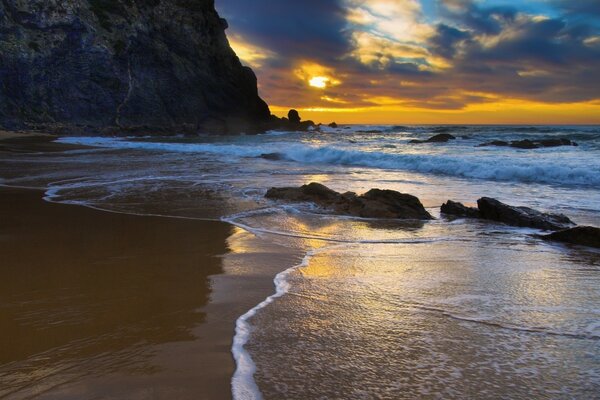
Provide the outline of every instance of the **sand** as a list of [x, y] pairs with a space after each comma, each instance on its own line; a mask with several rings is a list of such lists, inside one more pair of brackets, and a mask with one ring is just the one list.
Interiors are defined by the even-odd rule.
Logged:
[[273, 292], [272, 276], [297, 261], [298, 256], [222, 222], [134, 216], [94, 210], [79, 206], [55, 204], [42, 201], [42, 191], [0, 188], [0, 352], [0, 398], [18, 399], [34, 397], [48, 399], [115, 398], [140, 399], [226, 399], [231, 398], [230, 381], [235, 367], [230, 351], [236, 318]]

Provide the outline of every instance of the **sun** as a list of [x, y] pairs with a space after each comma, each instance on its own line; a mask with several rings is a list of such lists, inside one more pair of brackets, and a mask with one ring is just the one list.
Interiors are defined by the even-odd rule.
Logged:
[[330, 81], [330, 79], [326, 77], [320, 76], [314, 76], [316, 77], [312, 77], [309, 81], [310, 86], [322, 89], [327, 87], [327, 86]]

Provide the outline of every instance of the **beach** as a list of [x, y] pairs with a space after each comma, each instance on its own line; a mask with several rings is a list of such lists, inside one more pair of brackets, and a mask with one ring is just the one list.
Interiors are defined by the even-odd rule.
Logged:
[[[472, 206], [480, 196], [494, 196], [508, 203], [564, 213], [579, 224], [600, 224], [600, 199], [596, 184], [598, 133], [594, 127], [444, 127], [463, 139], [441, 144], [410, 144], [431, 136], [441, 127], [353, 126], [320, 133], [274, 132], [263, 136], [138, 138], [64, 137], [49, 143], [55, 151], [42, 151], [21, 141], [16, 149], [0, 151], [0, 249], [2, 253], [0, 329], [4, 346], [0, 355], [0, 398], [206, 398], [271, 399], [364, 398], [593, 398], [600, 386], [598, 340], [599, 254], [595, 249], [545, 242], [536, 237], [540, 230], [440, 215], [439, 206], [450, 198]], [[271, 186], [294, 186], [318, 181], [338, 191], [364, 192], [374, 186], [417, 195], [434, 221], [408, 221], [341, 216], [305, 203], [284, 203], [263, 198]], [[498, 137], [537, 137], [568, 136], [580, 146], [535, 150], [477, 146]]]
[[[102, 398], [128, 398], [231, 399], [230, 382], [235, 366], [231, 353], [231, 339], [237, 317], [271, 292], [273, 271], [288, 262], [293, 262], [293, 255], [273, 245], [262, 244], [250, 235], [224, 222], [128, 215], [42, 201], [43, 191], [31, 189], [0, 188], [0, 252], [3, 258], [0, 273], [0, 336], [3, 344], [0, 353], [0, 398], [17, 399], [34, 398], [59, 399]], [[38, 152], [38, 138], [18, 138], [17, 149]], [[57, 145], [55, 149], [65, 150], [74, 147]]]

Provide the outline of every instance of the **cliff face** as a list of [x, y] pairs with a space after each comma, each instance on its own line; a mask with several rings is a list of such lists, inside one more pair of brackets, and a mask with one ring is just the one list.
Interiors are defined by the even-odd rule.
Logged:
[[29, 127], [66, 132], [102, 132], [125, 131], [183, 133], [207, 132], [222, 133], [256, 129], [269, 120], [270, 112], [265, 102], [258, 96], [256, 78], [251, 69], [243, 66], [229, 45], [224, 32], [228, 25], [215, 11], [214, 0], [0, 0], [0, 127], [12, 129]]

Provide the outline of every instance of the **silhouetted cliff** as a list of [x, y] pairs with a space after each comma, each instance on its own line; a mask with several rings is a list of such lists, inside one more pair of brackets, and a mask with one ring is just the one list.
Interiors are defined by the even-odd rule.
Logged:
[[73, 133], [131, 131], [153, 133], [194, 133], [198, 132], [229, 133], [258, 130], [271, 119], [267, 104], [258, 96], [256, 78], [251, 69], [243, 66], [229, 45], [224, 32], [228, 25], [215, 11], [214, 0], [0, 0], [0, 127], [12, 129], [31, 128]]

